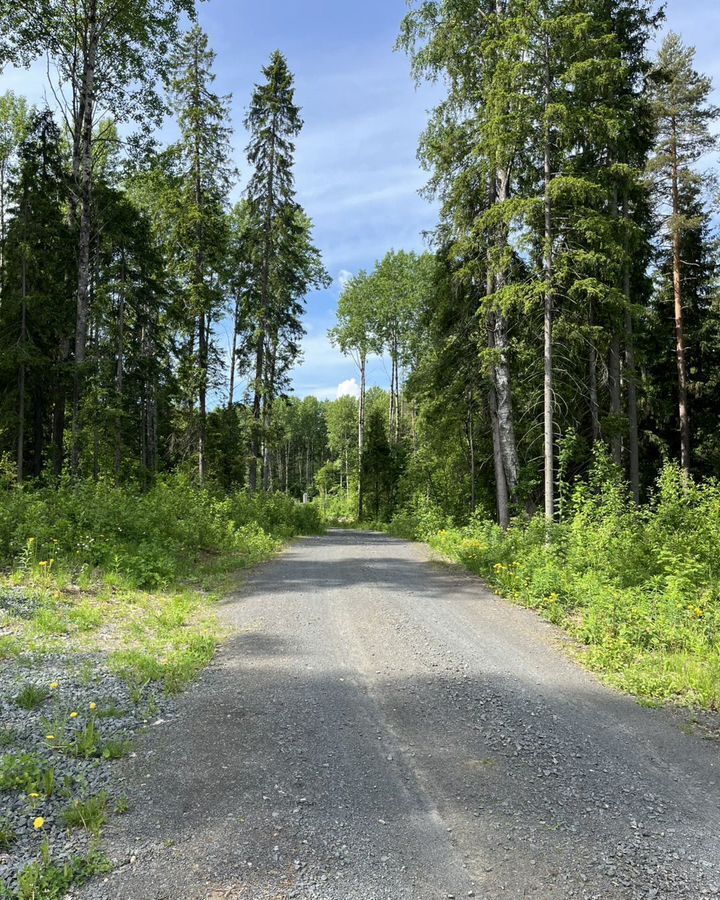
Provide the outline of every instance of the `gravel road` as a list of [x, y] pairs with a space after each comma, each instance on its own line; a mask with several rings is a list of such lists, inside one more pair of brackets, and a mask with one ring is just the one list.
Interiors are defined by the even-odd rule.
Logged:
[[221, 900], [440, 900], [444, 898], [697, 898], [720, 895], [720, 745], [683, 731], [671, 712], [646, 709], [604, 687], [568, 659], [557, 631], [530, 613], [496, 598], [476, 579], [431, 560], [425, 548], [377, 534], [333, 531], [322, 537], [302, 540], [253, 575], [241, 592], [225, 601], [222, 614], [235, 632], [212, 668], [180, 701], [177, 716], [153, 727], [139, 743], [137, 757], [122, 764], [133, 811], [110, 826], [106, 843], [118, 870], [78, 892], [85, 900]]

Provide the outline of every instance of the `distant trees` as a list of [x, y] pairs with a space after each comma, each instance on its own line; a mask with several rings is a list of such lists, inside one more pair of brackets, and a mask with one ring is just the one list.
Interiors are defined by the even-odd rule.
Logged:
[[363, 516], [365, 469], [363, 462], [366, 433], [366, 372], [368, 356], [387, 354], [390, 361], [388, 432], [390, 443], [398, 445], [403, 437], [403, 374], [416, 359], [421, 333], [419, 316], [433, 287], [434, 261], [430, 255], [390, 251], [376, 266], [372, 273], [361, 272], [344, 286], [338, 304], [338, 323], [330, 332], [331, 341], [355, 361], [360, 373], [360, 395], [358, 411], [358, 515]]

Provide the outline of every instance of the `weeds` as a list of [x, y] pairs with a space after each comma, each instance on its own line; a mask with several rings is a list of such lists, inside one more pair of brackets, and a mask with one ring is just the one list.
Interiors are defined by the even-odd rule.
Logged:
[[107, 819], [108, 795], [104, 791], [94, 796], [76, 800], [61, 813], [61, 819], [64, 825], [71, 829], [82, 828], [94, 835], [98, 836]]
[[32, 683], [26, 683], [14, 699], [15, 704], [22, 709], [28, 711], [33, 711], [37, 709], [50, 697], [51, 693], [49, 689], [43, 686], [39, 686]]
[[0, 792], [11, 791], [40, 792], [47, 779], [47, 773], [50, 767], [43, 759], [36, 754], [29, 753], [17, 754], [10, 753], [0, 758]]
[[566, 629], [585, 646], [583, 661], [614, 684], [649, 703], [670, 702], [720, 709], [720, 556], [716, 547], [720, 528], [720, 485], [688, 483], [676, 467], [668, 466], [659, 479], [652, 502], [644, 508], [635, 508], [625, 486], [607, 461], [600, 455], [587, 483], [578, 484], [567, 503], [564, 520], [549, 529], [543, 517], [517, 522], [506, 532], [493, 523], [479, 517], [463, 528], [453, 526], [431, 511], [405, 511], [390, 527], [396, 533], [425, 540], [446, 557], [483, 576], [501, 595], [537, 610], [541, 615]]
[[6, 852], [10, 850], [15, 843], [16, 839], [16, 834], [10, 823], [7, 819], [0, 819], [0, 852]]

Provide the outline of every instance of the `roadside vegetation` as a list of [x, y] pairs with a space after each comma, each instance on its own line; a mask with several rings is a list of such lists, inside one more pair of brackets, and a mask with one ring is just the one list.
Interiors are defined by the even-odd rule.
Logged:
[[290, 537], [322, 529], [318, 511], [281, 495], [225, 493], [178, 475], [160, 479], [149, 489], [106, 482], [63, 482], [18, 488], [6, 483], [0, 498], [0, 694], [0, 898], [61, 898], [70, 885], [108, 867], [98, 848], [102, 827], [111, 815], [129, 811], [113, 774], [113, 764], [133, 752], [135, 735], [170, 710], [173, 698], [211, 661], [222, 634], [214, 608], [219, 596], [237, 582], [237, 572], [272, 556]]
[[720, 557], [717, 538], [720, 533], [720, 486], [716, 482], [690, 483], [675, 464], [664, 467], [648, 505], [636, 507], [628, 487], [607, 456], [600, 452], [587, 479], [563, 491], [561, 520], [549, 526], [543, 515], [518, 518], [507, 531], [480, 514], [459, 526], [439, 509], [421, 502], [398, 512], [385, 528], [396, 535], [425, 541], [441, 555], [479, 575], [501, 595], [533, 609], [568, 631], [577, 641], [581, 660], [615, 685], [650, 703], [668, 702], [714, 710], [720, 709]]

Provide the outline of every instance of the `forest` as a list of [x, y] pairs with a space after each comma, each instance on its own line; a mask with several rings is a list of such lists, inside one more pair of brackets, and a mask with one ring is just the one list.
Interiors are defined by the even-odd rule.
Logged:
[[[0, 101], [0, 446], [4, 495], [0, 555], [12, 567], [35, 536], [21, 509], [63, 509], [57, 498], [112, 497], [130, 507], [160, 484], [183, 493], [188, 485], [212, 498], [283, 494], [312, 505], [316, 522], [365, 522], [431, 541], [449, 529], [475, 546], [475, 531], [498, 524], [498, 543], [530, 541], [528, 552], [566, 559], [575, 521], [589, 515], [605, 535], [602, 562], [579, 562], [579, 578], [598, 568], [614, 591], [639, 590], [668, 605], [657, 571], [673, 579], [684, 566], [692, 573], [689, 595], [667, 613], [679, 632], [703, 630], [706, 648], [715, 647], [719, 620], [715, 530], [704, 548], [667, 536], [649, 545], [645, 532], [671, 494], [678, 509], [665, 522], [678, 539], [701, 504], [703, 520], [718, 523], [720, 331], [716, 181], [712, 170], [720, 113], [712, 102], [712, 81], [696, 69], [694, 49], [663, 27], [663, 13], [647, 0], [527, 0], [521, 3], [430, 0], [410, 4], [395, 49], [408, 55], [412, 78], [442, 85], [443, 94], [419, 140], [419, 160], [427, 173], [426, 195], [438, 204], [439, 220], [422, 253], [395, 249], [343, 285], [330, 340], [356, 367], [360, 394], [331, 401], [293, 396], [293, 369], [301, 360], [306, 298], [330, 283], [309, 215], [296, 200], [295, 144], [303, 124], [292, 71], [276, 50], [248, 92], [246, 169], [243, 185], [231, 149], [230, 98], [214, 92], [216, 58], [188, 0], [64, 3], [42, 0], [22, 6], [3, 4], [1, 49], [5, 63], [20, 67], [46, 56], [52, 106], [37, 108], [10, 91]], [[549, 575], [544, 585], [518, 584], [515, 593], [543, 608], [556, 596], [567, 614], [587, 601]], [[641, 573], [615, 572], [616, 540], [629, 536]], [[367, 386], [368, 363], [383, 360], [388, 383]], [[475, 563], [491, 579], [500, 560], [488, 548]], [[163, 144], [159, 128], [173, 121], [178, 138]], [[65, 563], [78, 564], [71, 525]], [[107, 565], [99, 551], [82, 557], [89, 566]], [[227, 353], [220, 336], [228, 323], [232, 339]]]
[[[73, 767], [129, 755], [131, 741], [101, 737], [100, 714], [88, 686], [100, 671], [128, 734], [143, 726], [211, 660], [222, 638], [213, 606], [242, 569], [268, 559], [291, 539], [328, 528], [365, 529], [428, 544], [445, 560], [477, 573], [495, 591], [565, 628], [582, 663], [643, 701], [718, 710], [720, 701], [720, 239], [718, 231], [720, 118], [711, 78], [697, 68], [695, 49], [667, 27], [662, 8], [650, 0], [409, 0], [394, 50], [406, 57], [409, 80], [433, 85], [439, 97], [419, 138], [418, 159], [439, 220], [418, 248], [384, 247], [374, 265], [343, 280], [329, 340], [354, 370], [357, 393], [330, 400], [294, 392], [294, 373], [302, 361], [308, 303], [333, 284], [296, 182], [296, 146], [305, 126], [294, 74], [283, 52], [272, 52], [253, 85], [238, 86], [248, 140], [241, 166], [233, 147], [231, 97], [216, 92], [217, 59], [190, 0], [0, 0], [0, 71], [47, 64], [46, 105], [7, 90], [0, 97], [0, 659], [13, 674], [3, 710], [26, 710], [33, 728], [0, 730], [0, 749], [25, 741], [30, 750], [0, 755], [0, 795], [16, 798], [0, 826], [0, 898], [62, 897], [68, 886], [104, 869], [96, 844], [111, 795], [68, 774], [59, 794], [48, 759]], [[55, 819], [87, 831], [77, 862], [53, 865], [48, 837], [39, 856], [31, 840]], [[2, 855], [18, 845], [30, 866]]]

